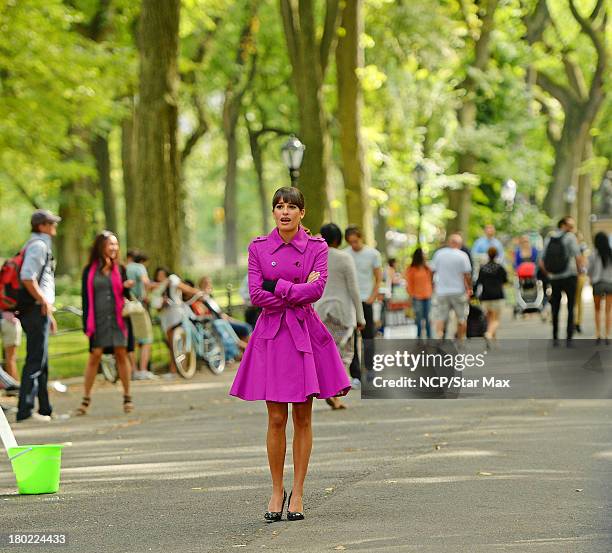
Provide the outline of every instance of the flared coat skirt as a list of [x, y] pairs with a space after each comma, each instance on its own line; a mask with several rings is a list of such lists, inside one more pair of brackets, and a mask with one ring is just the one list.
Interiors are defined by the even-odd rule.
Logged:
[[229, 394], [245, 400], [263, 400], [288, 403], [304, 402], [311, 396], [323, 399], [347, 394], [351, 387], [346, 371], [332, 336], [322, 323], [314, 310], [308, 308], [301, 321], [282, 313], [275, 336], [268, 338], [261, 337], [267, 334], [263, 329], [268, 323], [264, 309], [246, 349]]

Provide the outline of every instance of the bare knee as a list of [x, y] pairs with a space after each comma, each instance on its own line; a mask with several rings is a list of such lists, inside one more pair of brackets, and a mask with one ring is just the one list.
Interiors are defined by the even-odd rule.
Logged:
[[310, 411], [302, 410], [298, 410], [294, 409], [293, 414], [293, 419], [294, 427], [302, 430], [310, 428], [312, 424], [312, 419]]
[[90, 353], [90, 361], [93, 363], [99, 363], [103, 354], [103, 350], [100, 348], [95, 348], [97, 349], [93, 349]]
[[287, 413], [277, 412], [269, 413], [268, 418], [268, 424], [270, 429], [277, 430], [281, 430], [285, 429], [287, 422], [288, 417]]

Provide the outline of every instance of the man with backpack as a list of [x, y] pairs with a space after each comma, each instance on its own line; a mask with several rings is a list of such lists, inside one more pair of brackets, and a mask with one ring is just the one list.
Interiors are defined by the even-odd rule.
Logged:
[[552, 291], [551, 299], [553, 332], [553, 345], [558, 347], [558, 324], [562, 293], [566, 293], [568, 314], [567, 319], [567, 347], [572, 347], [572, 339], [574, 331], [574, 310], [577, 282], [577, 275], [581, 271], [583, 262], [579, 245], [574, 233], [575, 221], [571, 216], [565, 216], [558, 223], [558, 230], [550, 234], [545, 241], [543, 255], [539, 263], [544, 275], [550, 280]]
[[[21, 285], [18, 304], [19, 317], [27, 340], [27, 350], [26, 359], [22, 374], [17, 416], [18, 422], [28, 419], [47, 422], [51, 420], [52, 408], [50, 404], [47, 390], [48, 370], [48, 345], [49, 333], [55, 333], [57, 327], [53, 314], [53, 305], [55, 298], [54, 260], [52, 253], [52, 238], [57, 234], [57, 225], [61, 218], [46, 210], [36, 210], [31, 217], [32, 233], [23, 250], [23, 261], [19, 274]], [[38, 413], [32, 413], [36, 396], [40, 406]]]

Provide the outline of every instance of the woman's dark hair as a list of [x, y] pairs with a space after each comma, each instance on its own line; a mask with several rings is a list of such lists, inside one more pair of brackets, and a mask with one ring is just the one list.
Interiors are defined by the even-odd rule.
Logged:
[[411, 263], [411, 267], [418, 267], [423, 266], [425, 265], [425, 261], [424, 254], [422, 248], [418, 247], [419, 248], [416, 248], [413, 254]]
[[492, 261], [497, 257], [498, 253], [498, 252], [497, 248], [493, 247], [488, 248], [487, 253], [490, 261]]
[[389, 257], [387, 261], [388, 265], [392, 267], [396, 267], [395, 266], [397, 259], [394, 257]]
[[[105, 264], [104, 251], [105, 246], [107, 241], [112, 237], [118, 238], [113, 232], [108, 230], [104, 230], [98, 234], [95, 238], [92, 246], [90, 252], [88, 264], [89, 266], [93, 265], [97, 261], [101, 267]], [[119, 253], [116, 259], [120, 259]]]
[[609, 237], [603, 232], [598, 232], [594, 238], [594, 246], [598, 253], [602, 261], [603, 267], [607, 267], [607, 263], [612, 261], [612, 249], [610, 246]]
[[137, 263], [143, 263], [147, 261], [149, 259], [147, 255], [143, 253], [139, 252], [135, 255], [134, 260]]
[[360, 238], [363, 236], [359, 227], [355, 225], [350, 225], [345, 229], [344, 238], [348, 241], [349, 236], [355, 235]]
[[160, 266], [156, 268], [154, 272], [154, 281], [158, 282], [157, 279], [159, 272], [165, 272], [168, 277], [171, 274], [168, 268], [167, 268], [163, 266]]
[[272, 209], [274, 210], [275, 206], [282, 200], [287, 203], [296, 205], [302, 211], [305, 207], [305, 202], [304, 197], [300, 189], [293, 187], [282, 187], [277, 189], [273, 196], [272, 203]]
[[333, 223], [329, 223], [322, 226], [320, 230], [321, 235], [330, 247], [338, 247], [342, 242], [342, 233], [340, 228], [335, 224]]

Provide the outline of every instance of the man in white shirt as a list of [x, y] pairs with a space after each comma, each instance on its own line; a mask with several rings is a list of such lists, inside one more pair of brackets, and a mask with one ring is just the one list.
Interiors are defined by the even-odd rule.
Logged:
[[[361, 332], [363, 339], [366, 340], [364, 345], [365, 365], [368, 370], [372, 368], [374, 351], [372, 342], [376, 333], [373, 316], [373, 304], [376, 299], [383, 278], [381, 255], [376, 249], [364, 244], [360, 229], [355, 226], [349, 226], [345, 231], [345, 239], [350, 247], [345, 249], [354, 260], [357, 273], [357, 281], [365, 319], [366, 323], [365, 327]], [[359, 356], [355, 344], [355, 353], [350, 368], [354, 388], [358, 388], [360, 384]]]
[[443, 338], [445, 325], [451, 309], [455, 312], [458, 326], [457, 331], [457, 336], [460, 341], [465, 337], [467, 314], [469, 306], [468, 301], [472, 293], [471, 276], [471, 266], [469, 258], [465, 252], [461, 251], [462, 239], [459, 234], [452, 234], [449, 238], [447, 246], [440, 249], [435, 253], [430, 265], [434, 273], [434, 293], [433, 304], [437, 331], [439, 338]]

